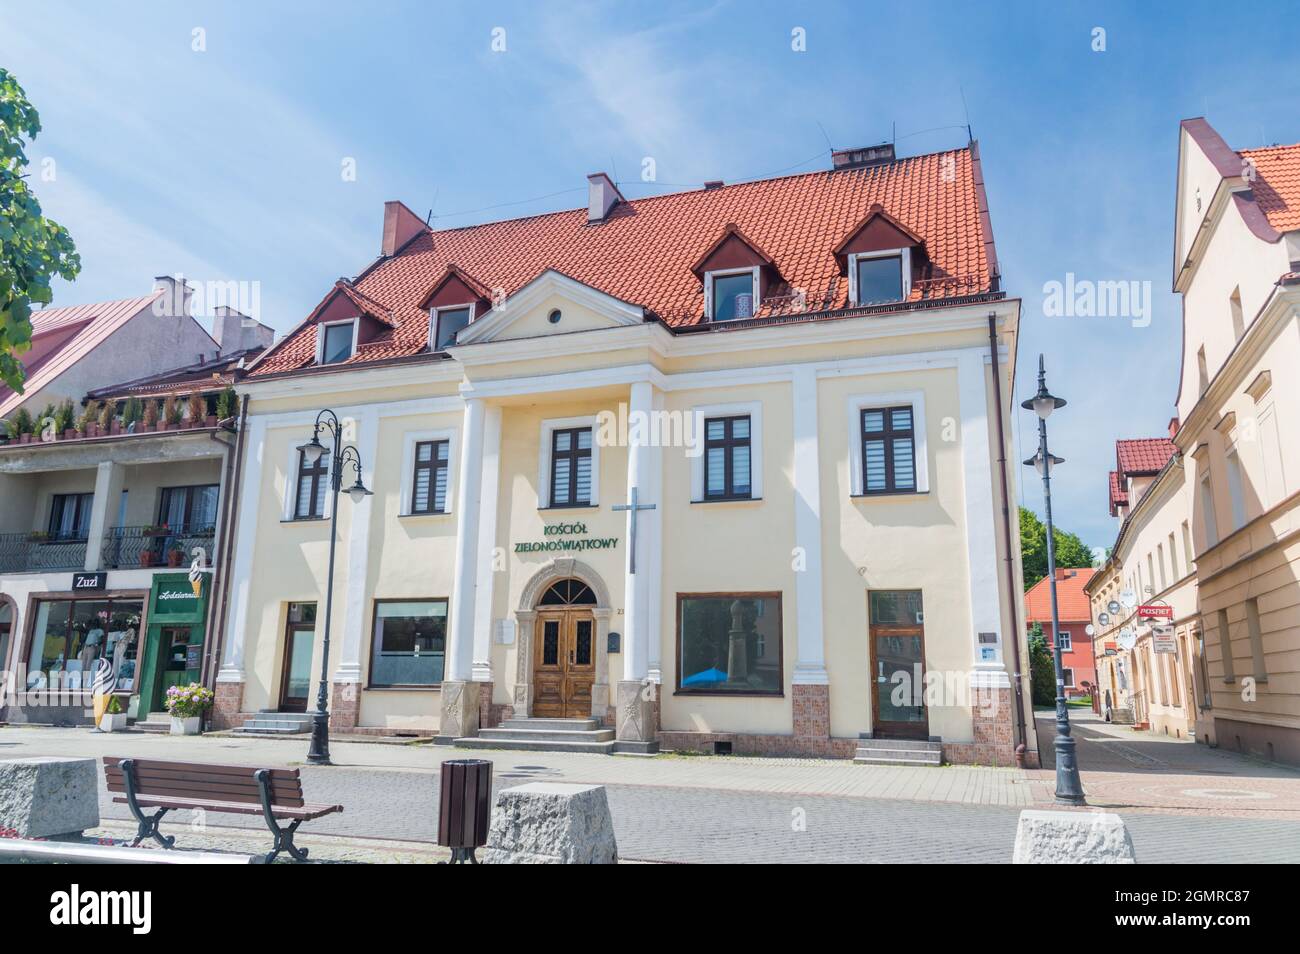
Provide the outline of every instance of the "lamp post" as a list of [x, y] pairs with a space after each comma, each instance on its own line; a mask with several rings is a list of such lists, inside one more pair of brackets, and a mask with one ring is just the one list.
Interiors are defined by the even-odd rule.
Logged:
[[1048, 451], [1046, 421], [1052, 412], [1066, 404], [1065, 400], [1052, 395], [1046, 388], [1044, 360], [1040, 353], [1037, 394], [1022, 403], [1024, 409], [1033, 410], [1038, 418], [1039, 447], [1035, 455], [1023, 463], [1035, 467], [1042, 478], [1046, 521], [1047, 568], [1051, 601], [1053, 656], [1056, 691], [1056, 736], [1054, 742], [1056, 782], [1055, 796], [1058, 801], [1073, 805], [1084, 805], [1085, 801], [1076, 759], [1076, 742], [1071, 738], [1068, 712], [1064, 691], [1061, 649], [1059, 641], [1059, 624], [1050, 482], [1052, 469], [1065, 461], [1053, 455]]
[[307, 761], [313, 764], [330, 765], [328, 726], [329, 719], [327, 686], [330, 651], [330, 635], [337, 529], [338, 505], [344, 467], [349, 463], [356, 472], [356, 480], [347, 492], [355, 504], [373, 493], [363, 485], [361, 478], [361, 460], [355, 446], [343, 447], [340, 421], [332, 410], [324, 409], [317, 416], [310, 441], [297, 448], [306, 462], [314, 464], [327, 452], [320, 440], [320, 434], [323, 429], [330, 435], [329, 462], [329, 476], [332, 499], [331, 504], [330, 533], [320, 680], [318, 686], [316, 710], [313, 714], [311, 741]]

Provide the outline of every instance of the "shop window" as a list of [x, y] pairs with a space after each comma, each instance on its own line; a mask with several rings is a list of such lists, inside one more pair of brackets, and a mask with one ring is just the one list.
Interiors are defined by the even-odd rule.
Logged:
[[781, 595], [777, 593], [739, 593], [735, 594], [678, 594], [678, 691], [683, 693], [780, 695], [783, 688], [783, 675], [781, 627]]
[[138, 600], [62, 600], [39, 602], [37, 606], [28, 663], [27, 689], [47, 689], [90, 690], [99, 658], [109, 658], [118, 691], [133, 691], [135, 683], [140, 624], [143, 602]]
[[446, 598], [420, 601], [376, 601], [372, 641], [372, 656], [370, 674], [370, 687], [432, 687], [442, 683], [444, 671], [448, 604]]

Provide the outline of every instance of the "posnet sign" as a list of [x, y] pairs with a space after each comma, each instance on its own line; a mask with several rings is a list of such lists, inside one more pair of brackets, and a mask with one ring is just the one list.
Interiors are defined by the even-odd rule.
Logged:
[[57, 926], [130, 926], [135, 935], [148, 934], [151, 929], [151, 892], [146, 890], [138, 891], [81, 891], [78, 884], [73, 883], [68, 891], [56, 891], [51, 896], [50, 923]]

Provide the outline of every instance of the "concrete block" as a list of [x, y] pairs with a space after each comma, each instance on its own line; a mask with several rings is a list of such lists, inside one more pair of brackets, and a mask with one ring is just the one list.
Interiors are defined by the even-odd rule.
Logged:
[[12, 830], [21, 838], [39, 838], [78, 833], [98, 826], [100, 821], [97, 786], [97, 759], [88, 758], [30, 757], [0, 761], [0, 828]]
[[604, 787], [561, 783], [531, 783], [502, 791], [497, 795], [483, 861], [490, 864], [617, 864], [617, 847]]
[[1013, 857], [1013, 864], [1136, 864], [1134, 846], [1121, 816], [1112, 813], [1024, 810], [1020, 815]]

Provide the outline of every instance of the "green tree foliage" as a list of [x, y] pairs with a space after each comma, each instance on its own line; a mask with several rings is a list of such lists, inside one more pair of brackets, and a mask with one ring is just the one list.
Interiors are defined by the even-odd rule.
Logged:
[[1035, 623], [1029, 633], [1028, 644], [1031, 681], [1031, 695], [1033, 706], [1054, 706], [1056, 694], [1054, 660], [1041, 624]]
[[68, 230], [41, 215], [41, 206], [28, 187], [25, 170], [28, 162], [23, 140], [33, 140], [41, 129], [39, 116], [10, 72], [0, 67], [0, 380], [21, 393], [25, 371], [17, 355], [30, 348], [32, 328], [30, 319], [32, 303], [47, 305], [52, 299], [51, 278], [57, 276], [70, 281], [80, 272], [80, 259]]
[[[1024, 585], [1027, 590], [1047, 575], [1046, 525], [1031, 511], [1021, 506], [1019, 510], [1020, 531], [1024, 577]], [[1055, 563], [1057, 567], [1092, 567], [1092, 553], [1078, 536], [1054, 526]]]

